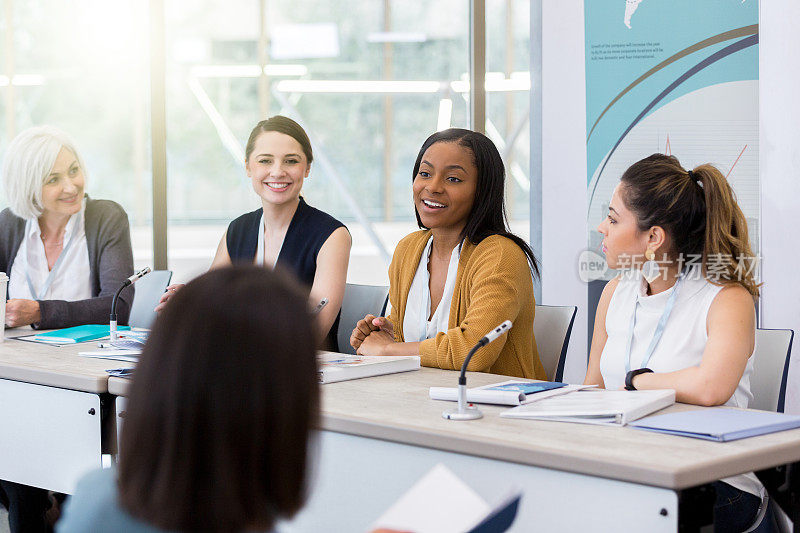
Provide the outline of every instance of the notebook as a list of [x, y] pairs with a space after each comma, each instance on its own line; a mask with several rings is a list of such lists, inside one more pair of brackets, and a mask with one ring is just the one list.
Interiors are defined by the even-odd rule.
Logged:
[[781, 413], [720, 407], [715, 407], [646, 417], [630, 424], [634, 428], [708, 440], [724, 442], [791, 429], [800, 428], [800, 416], [794, 416]]
[[652, 390], [630, 391], [588, 389], [577, 391], [512, 408], [501, 413], [501, 417], [558, 421], [621, 426], [669, 406], [675, 404], [675, 390]]
[[521, 496], [521, 490], [513, 490], [496, 504], [491, 506], [469, 486], [442, 464], [438, 464], [418, 481], [374, 523], [370, 529], [384, 528], [401, 531], [412, 531], [416, 533], [501, 533], [509, 529], [515, 520]]
[[[94, 340], [109, 336], [111, 327], [107, 324], [90, 324], [40, 333], [35, 335], [34, 340], [47, 343], [66, 344], [76, 343]], [[118, 331], [130, 330], [130, 326], [117, 326]]]
[[320, 383], [329, 383], [382, 375], [416, 370], [420, 369], [420, 356], [357, 356], [332, 352], [319, 352], [318, 357], [319, 364], [318, 375]]
[[[574, 385], [558, 382], [532, 382], [516, 380], [511, 380], [468, 389], [466, 398], [468, 402], [475, 403], [516, 406], [586, 388], [591, 386]], [[457, 401], [458, 387], [429, 387], [429, 397], [434, 400]]]

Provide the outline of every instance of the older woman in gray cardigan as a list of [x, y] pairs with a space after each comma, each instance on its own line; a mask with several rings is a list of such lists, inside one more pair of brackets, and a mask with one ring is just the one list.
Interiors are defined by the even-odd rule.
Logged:
[[[84, 194], [85, 176], [81, 158], [70, 139], [57, 128], [44, 126], [29, 129], [19, 134], [10, 144], [3, 160], [3, 181], [9, 208], [0, 213], [0, 271], [8, 273], [9, 281], [5, 320], [9, 327], [31, 325], [35, 328], [46, 329], [93, 323], [108, 323], [113, 294], [134, 271], [128, 219], [123, 209], [116, 203], [106, 200], [91, 200]], [[8, 508], [10, 531], [47, 531], [45, 513], [49, 505], [47, 490], [0, 480], [0, 502]], [[121, 293], [117, 306], [119, 323], [127, 323], [134, 291], [127, 289]]]
[[[67, 135], [54, 127], [43, 126], [28, 129], [17, 136], [9, 146], [3, 165], [3, 180], [9, 207], [0, 213], [0, 269], [10, 277], [6, 310], [6, 324], [13, 327], [31, 324], [35, 328], [46, 329], [107, 322], [114, 293], [133, 272], [133, 263], [128, 218], [121, 206], [109, 200], [93, 200], [84, 195], [85, 176], [81, 158]], [[120, 296], [117, 308], [120, 323], [126, 324], [134, 291], [127, 289]]]

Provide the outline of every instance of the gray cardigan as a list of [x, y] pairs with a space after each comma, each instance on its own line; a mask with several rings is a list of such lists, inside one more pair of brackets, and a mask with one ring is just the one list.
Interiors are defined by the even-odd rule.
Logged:
[[[133, 261], [128, 218], [126, 213], [119, 204], [108, 200], [91, 200], [87, 195], [85, 210], [85, 229], [91, 273], [92, 298], [78, 301], [44, 300], [40, 301], [41, 320], [35, 327], [39, 329], [61, 328], [85, 324], [103, 324], [108, 322], [113, 295], [127, 277], [133, 275]], [[26, 221], [13, 214], [8, 208], [0, 212], [0, 271], [5, 272], [10, 276], [12, 265], [24, 236]], [[127, 324], [133, 297], [133, 286], [122, 291], [117, 303], [117, 315], [119, 324]]]

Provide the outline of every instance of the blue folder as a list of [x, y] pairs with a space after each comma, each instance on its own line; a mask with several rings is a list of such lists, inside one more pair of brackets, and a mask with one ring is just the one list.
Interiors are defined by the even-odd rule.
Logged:
[[466, 533], [503, 533], [509, 529], [513, 523], [516, 517], [522, 494], [518, 494], [505, 502], [495, 509], [483, 520], [471, 529]]
[[513, 382], [505, 384], [489, 387], [482, 390], [511, 391], [519, 392], [526, 395], [564, 387], [568, 384], [559, 382]]
[[713, 408], [671, 413], [646, 417], [628, 424], [629, 427], [681, 436], [724, 442], [796, 428], [800, 428], [800, 417], [779, 413], [718, 407]]
[[[98, 339], [109, 335], [111, 327], [107, 324], [90, 324], [45, 332], [35, 335], [34, 340], [44, 342], [68, 344], [88, 341]], [[118, 331], [129, 330], [130, 326], [118, 326]]]

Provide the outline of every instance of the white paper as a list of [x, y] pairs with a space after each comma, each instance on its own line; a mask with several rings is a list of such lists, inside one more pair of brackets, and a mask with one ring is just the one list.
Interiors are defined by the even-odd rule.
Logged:
[[104, 350], [81, 352], [78, 355], [85, 357], [94, 358], [116, 360], [131, 362], [137, 362], [141, 353], [141, 350], [113, 349], [102, 349]]
[[618, 391], [600, 390], [586, 390], [510, 409], [501, 413], [501, 417], [589, 423], [615, 424], [622, 425], [673, 404], [675, 400], [675, 390]]
[[385, 528], [418, 533], [463, 533], [481, 521], [491, 510], [490, 506], [467, 485], [442, 464], [438, 464], [413, 486], [373, 524], [372, 528]]

